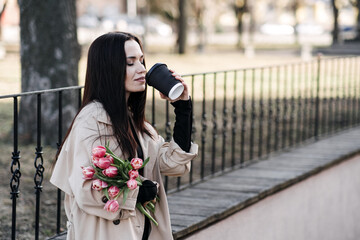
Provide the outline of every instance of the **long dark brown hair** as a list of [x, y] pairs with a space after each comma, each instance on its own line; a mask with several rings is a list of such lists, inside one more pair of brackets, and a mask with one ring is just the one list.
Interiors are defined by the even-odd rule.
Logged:
[[[143, 49], [141, 42], [137, 37], [131, 34], [123, 32], [111, 32], [101, 36], [94, 40], [89, 49], [88, 56], [83, 100], [82, 105], [79, 111], [92, 101], [96, 100], [102, 104], [111, 121], [112, 125], [113, 134], [124, 156], [133, 157], [135, 156], [137, 144], [131, 130], [130, 121], [130, 113], [132, 116], [133, 122], [135, 126], [142, 134], [146, 133], [147, 135], [151, 136], [150, 132], [146, 129], [145, 122], [145, 114], [146, 90], [141, 92], [132, 92], [126, 101], [125, 83], [126, 75], [126, 55], [124, 47], [127, 40], [134, 40], [139, 44], [142, 51]], [[66, 140], [72, 128], [73, 123], [69, 129], [63, 142]], [[60, 148], [56, 157], [57, 158], [62, 148]]]

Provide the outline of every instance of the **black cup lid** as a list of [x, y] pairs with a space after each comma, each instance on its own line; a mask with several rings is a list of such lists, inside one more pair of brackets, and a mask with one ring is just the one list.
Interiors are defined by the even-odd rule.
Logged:
[[153, 71], [153, 70], [162, 65], [168, 66], [166, 64], [162, 63], [157, 63], [155, 64], [154, 64], [146, 74], [145, 78], [147, 79], [151, 74]]

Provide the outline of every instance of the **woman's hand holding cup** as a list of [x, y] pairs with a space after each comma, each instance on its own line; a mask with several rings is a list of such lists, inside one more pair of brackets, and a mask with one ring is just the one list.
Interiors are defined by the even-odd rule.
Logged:
[[146, 75], [146, 80], [149, 86], [152, 86], [158, 90], [159, 90], [161, 98], [173, 102], [180, 100], [189, 100], [189, 93], [187, 84], [184, 82], [183, 78], [179, 74], [172, 70], [167, 68], [166, 64], [161, 63], [157, 63], [150, 69]]
[[177, 99], [173, 100], [168, 97], [159, 91], [161, 99], [165, 99], [171, 102], [175, 102], [179, 100], [189, 100], [190, 96], [189, 97], [188, 87], [186, 83], [183, 78], [182, 78], [180, 74], [176, 73], [174, 70], [170, 69], [169, 69], [172, 74], [175, 78], [181, 82], [184, 87], [184, 89], [182, 93]]

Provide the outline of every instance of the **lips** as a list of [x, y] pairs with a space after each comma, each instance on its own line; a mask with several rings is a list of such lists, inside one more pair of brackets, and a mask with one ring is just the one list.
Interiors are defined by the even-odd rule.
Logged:
[[136, 79], [134, 80], [140, 82], [145, 82], [145, 77], [140, 77]]

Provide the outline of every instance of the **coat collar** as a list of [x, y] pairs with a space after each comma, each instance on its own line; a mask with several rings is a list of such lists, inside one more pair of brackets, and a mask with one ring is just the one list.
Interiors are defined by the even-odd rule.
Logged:
[[[110, 118], [105, 110], [103, 106], [103, 104], [98, 101], [94, 100], [90, 105], [90, 109], [91, 111], [94, 110], [94, 111], [96, 114], [94, 116], [97, 121], [100, 122], [104, 123], [108, 125], [112, 125]], [[93, 109], [94, 107], [96, 109]]]

